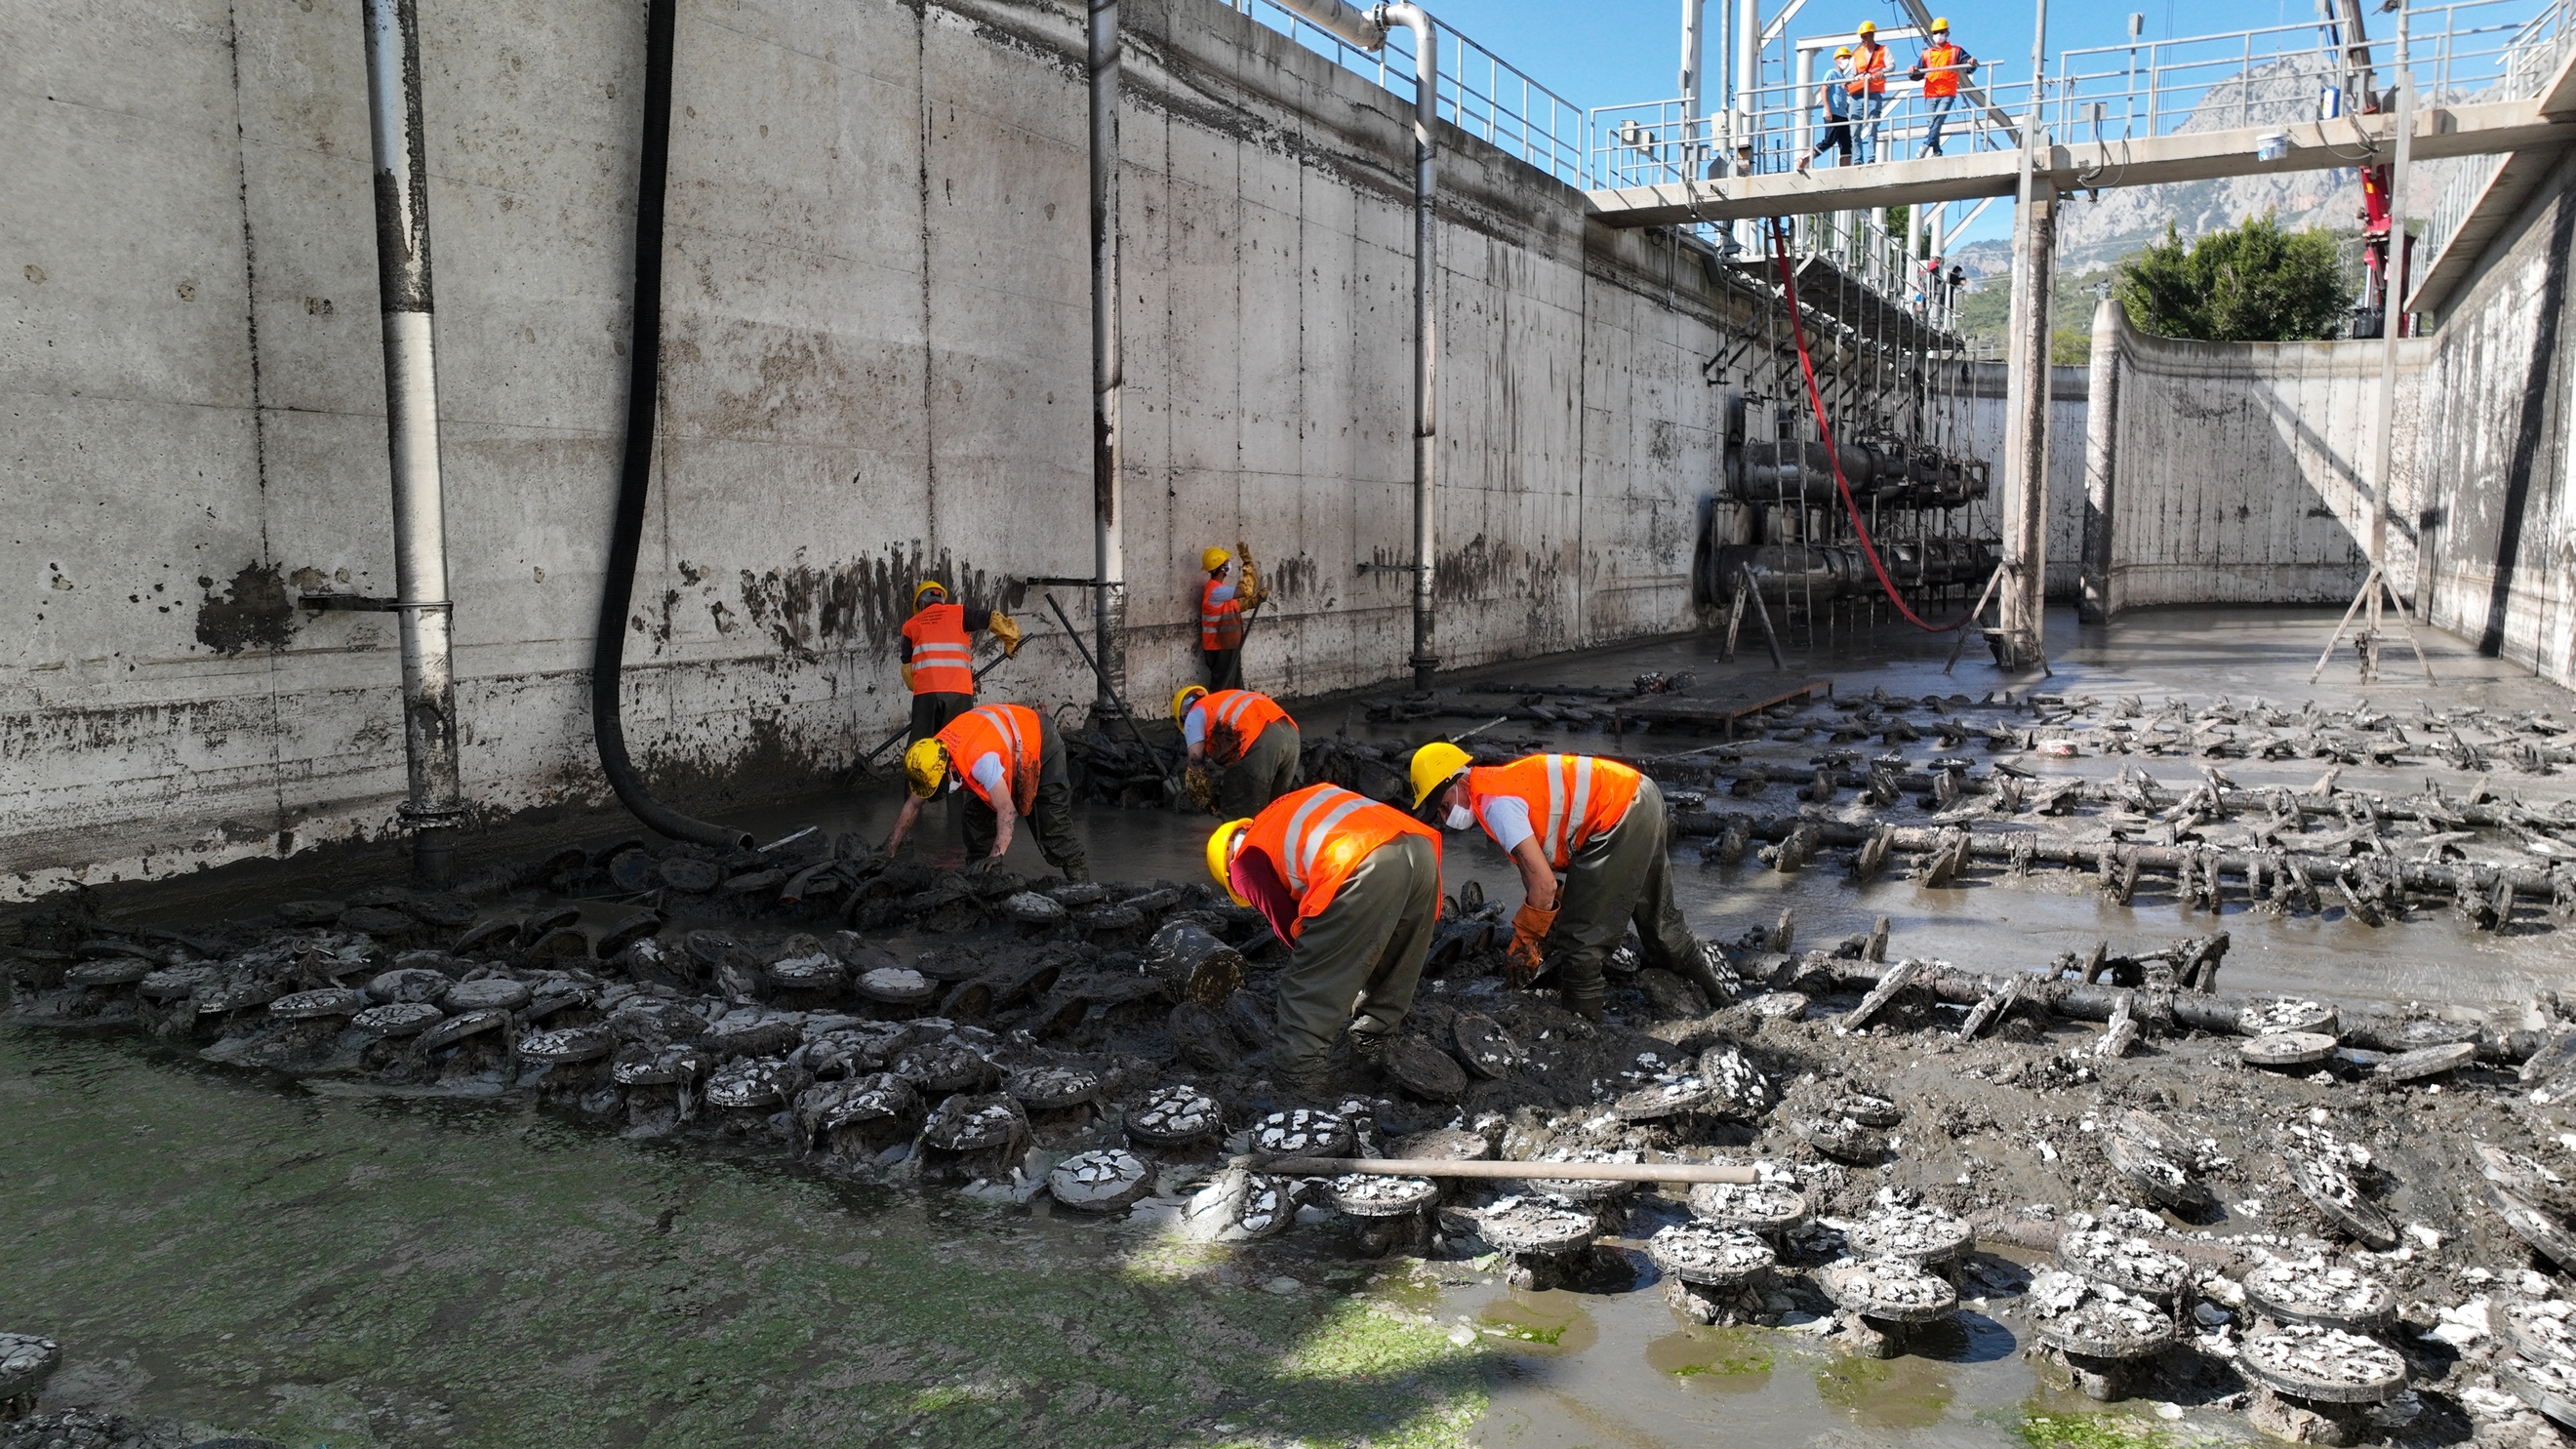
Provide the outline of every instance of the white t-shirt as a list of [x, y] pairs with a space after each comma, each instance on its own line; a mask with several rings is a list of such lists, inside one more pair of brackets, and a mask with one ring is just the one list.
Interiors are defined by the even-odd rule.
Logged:
[[969, 770], [971, 777], [983, 787], [988, 797], [998, 794], [1006, 794], [1007, 773], [999, 752], [989, 752], [973, 763]]
[[1477, 817], [1494, 840], [1507, 854], [1515, 850], [1519, 844], [1534, 837], [1527, 801], [1515, 795], [1493, 795], [1480, 800], [1476, 806]]
[[1185, 745], [1195, 746], [1204, 743], [1207, 731], [1207, 711], [1204, 704], [1197, 704], [1186, 710], [1182, 730]]

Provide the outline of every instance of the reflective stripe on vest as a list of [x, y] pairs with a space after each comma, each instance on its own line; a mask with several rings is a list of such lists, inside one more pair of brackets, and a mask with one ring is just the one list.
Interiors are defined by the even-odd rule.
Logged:
[[1203, 584], [1200, 604], [1201, 646], [1203, 650], [1233, 649], [1241, 646], [1244, 628], [1239, 604], [1236, 600], [1214, 601], [1214, 591], [1224, 586], [1220, 581], [1212, 579]]
[[1499, 796], [1518, 797], [1528, 809], [1534, 837], [1549, 865], [1562, 870], [1589, 841], [1619, 824], [1634, 804], [1642, 776], [1627, 766], [1586, 756], [1553, 754], [1527, 757], [1503, 766], [1470, 769], [1468, 786], [1471, 798], [1479, 801]]
[[1338, 786], [1319, 784], [1282, 797], [1257, 815], [1245, 835], [1243, 850], [1256, 851], [1268, 859], [1296, 904], [1298, 925], [1328, 909], [1348, 877], [1378, 849], [1410, 834], [1431, 841], [1435, 863], [1438, 857], [1438, 837], [1432, 830], [1398, 811]]
[[1015, 810], [1025, 816], [1033, 808], [1043, 740], [1039, 718], [1034, 711], [1019, 705], [992, 705], [977, 707], [953, 721], [934, 737], [946, 748], [962, 782], [990, 805], [994, 804], [982, 784], [971, 776], [972, 765], [988, 752], [1001, 754]]
[[1206, 737], [1212, 739], [1216, 727], [1221, 725], [1233, 733], [1236, 751], [1229, 761], [1240, 760], [1270, 723], [1290, 721], [1286, 712], [1267, 696], [1249, 690], [1221, 690], [1203, 697], [1193, 708], [1207, 712], [1207, 721], [1203, 728]]
[[971, 642], [964, 626], [965, 606], [954, 604], [937, 604], [924, 607], [905, 623], [901, 631], [911, 643], [912, 689], [915, 694], [934, 693], [972, 694], [975, 689]]
[[1958, 94], [1961, 74], [1955, 67], [1964, 54], [1962, 49], [1954, 45], [1937, 45], [1925, 50], [1922, 59], [1926, 72], [1922, 94], [1928, 98]]

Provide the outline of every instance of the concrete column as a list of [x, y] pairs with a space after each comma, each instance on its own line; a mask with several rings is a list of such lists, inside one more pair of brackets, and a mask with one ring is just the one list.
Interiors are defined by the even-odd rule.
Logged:
[[2087, 624], [2109, 623], [2118, 608], [2113, 588], [2113, 511], [2115, 500], [2120, 375], [2126, 322], [2119, 303], [2106, 296], [2098, 302], [2092, 328], [2085, 465], [2086, 503], [2083, 522], [2080, 618]]
[[2031, 668], [2043, 662], [2042, 627], [2046, 571], [2046, 522], [2051, 323], [2057, 193], [2046, 181], [2033, 178], [2029, 204], [2017, 208], [2015, 290], [2008, 344], [2008, 410], [2005, 445], [2006, 487], [2002, 537], [2004, 577], [2000, 589], [2002, 637], [1997, 662], [2010, 671]]

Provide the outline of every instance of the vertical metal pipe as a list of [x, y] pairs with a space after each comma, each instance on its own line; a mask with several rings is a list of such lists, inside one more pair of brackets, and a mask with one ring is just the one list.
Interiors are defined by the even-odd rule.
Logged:
[[1439, 64], [1436, 25], [1427, 13], [1411, 3], [1389, 3], [1378, 6], [1372, 20], [1382, 30], [1401, 25], [1413, 36], [1417, 85], [1415, 112], [1415, 425], [1414, 429], [1415, 539], [1412, 666], [1417, 691], [1429, 691], [1439, 661], [1434, 649], [1438, 311], [1439, 282], [1436, 209], [1436, 136]]
[[1698, 179], [1704, 164], [1699, 158], [1705, 153], [1708, 136], [1703, 124], [1702, 64], [1704, 55], [1703, 24], [1706, 0], [1682, 0], [1680, 84], [1682, 134], [1680, 140], [1685, 181]]
[[409, 795], [398, 816], [413, 835], [415, 874], [426, 883], [445, 884], [453, 879], [455, 827], [463, 819], [439, 454], [432, 279], [416, 0], [365, 0], [365, 22], [401, 659]]
[[1092, 268], [1092, 364], [1094, 398], [1095, 644], [1099, 690], [1094, 710], [1103, 715], [1118, 711], [1125, 678], [1123, 634], [1127, 604], [1123, 575], [1123, 523], [1121, 512], [1123, 345], [1120, 311], [1119, 165], [1120, 47], [1118, 0], [1089, 0], [1090, 187]]

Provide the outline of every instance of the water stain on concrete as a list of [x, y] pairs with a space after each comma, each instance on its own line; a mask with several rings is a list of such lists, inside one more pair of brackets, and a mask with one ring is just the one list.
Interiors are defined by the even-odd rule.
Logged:
[[195, 636], [198, 641], [230, 657], [248, 650], [281, 651], [289, 644], [294, 628], [294, 608], [281, 567], [274, 563], [245, 565], [217, 597], [213, 578], [202, 576], [197, 580], [206, 593], [197, 615]]

